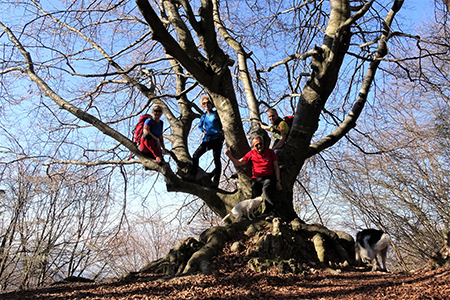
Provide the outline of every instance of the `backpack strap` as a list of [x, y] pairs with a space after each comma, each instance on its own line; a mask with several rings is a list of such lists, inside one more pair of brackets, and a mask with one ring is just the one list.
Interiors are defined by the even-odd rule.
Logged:
[[280, 129], [279, 124], [284, 120], [280, 117], [279, 116], [275, 122], [274, 122], [272, 126], [273, 130], [275, 130], [279, 132], [281, 132], [281, 127]]

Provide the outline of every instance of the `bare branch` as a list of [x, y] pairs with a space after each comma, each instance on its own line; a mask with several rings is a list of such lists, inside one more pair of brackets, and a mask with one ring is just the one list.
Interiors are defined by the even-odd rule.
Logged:
[[309, 157], [333, 145], [343, 137], [347, 133], [356, 126], [356, 122], [363, 109], [366, 102], [369, 89], [375, 77], [376, 70], [377, 70], [382, 58], [387, 54], [387, 44], [389, 37], [390, 27], [393, 21], [395, 14], [404, 2], [401, 0], [396, 0], [394, 3], [392, 8], [384, 21], [384, 30], [379, 43], [378, 48], [370, 65], [362, 85], [357, 99], [351, 111], [344, 121], [334, 131], [324, 138], [310, 145], [310, 148], [308, 152]]

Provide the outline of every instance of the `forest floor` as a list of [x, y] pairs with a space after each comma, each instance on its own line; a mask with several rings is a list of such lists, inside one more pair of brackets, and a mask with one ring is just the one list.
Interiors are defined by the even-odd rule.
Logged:
[[450, 267], [432, 271], [420, 271], [412, 273], [392, 273], [374, 272], [358, 270], [334, 272], [309, 268], [301, 275], [295, 275], [277, 274], [276, 270], [259, 273], [249, 270], [244, 263], [234, 258], [229, 260], [222, 256], [225, 261], [216, 272], [210, 275], [197, 275], [170, 277], [154, 274], [138, 274], [114, 282], [78, 283], [61, 284], [29, 290], [0, 294], [0, 299], [16, 300], [43, 299], [199, 299], [346, 299], [450, 299]]
[[352, 267], [347, 270], [327, 270], [316, 267], [314, 263], [304, 264], [301, 274], [280, 274], [275, 267], [263, 272], [256, 272], [246, 267], [249, 257], [244, 254], [251, 243], [251, 238], [241, 236], [235, 238], [247, 245], [239, 252], [230, 250], [233, 240], [226, 243], [222, 250], [212, 261], [215, 271], [210, 275], [197, 274], [186, 276], [170, 276], [148, 273], [135, 273], [120, 279], [91, 283], [60, 283], [45, 287], [6, 293], [0, 293], [0, 300], [80, 299], [169, 299], [173, 300], [184, 299], [247, 299], [251, 300], [262, 299], [266, 300], [273, 299], [362, 299], [450, 299], [450, 266], [436, 270], [430, 271], [424, 267], [414, 272], [393, 273], [381, 272], [372, 272], [364, 268], [356, 268]]

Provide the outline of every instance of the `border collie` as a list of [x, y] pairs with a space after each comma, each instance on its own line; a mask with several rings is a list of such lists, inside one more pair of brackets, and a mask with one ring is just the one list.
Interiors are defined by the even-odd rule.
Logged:
[[356, 260], [358, 262], [362, 261], [365, 262], [369, 261], [372, 265], [372, 271], [377, 271], [380, 267], [377, 258], [380, 254], [382, 262], [384, 271], [387, 271], [386, 264], [386, 258], [388, 247], [391, 241], [390, 236], [386, 233], [380, 230], [374, 229], [365, 229], [357, 233], [356, 238], [355, 248]]
[[253, 211], [261, 204], [263, 200], [263, 196], [260, 196], [253, 199], [243, 200], [245, 201], [240, 202], [233, 207], [230, 213], [226, 215], [223, 219], [223, 221], [224, 221], [232, 215], [233, 216], [235, 220], [237, 220], [241, 219], [243, 215], [247, 215], [248, 219], [252, 220], [250, 216], [251, 215], [254, 217]]

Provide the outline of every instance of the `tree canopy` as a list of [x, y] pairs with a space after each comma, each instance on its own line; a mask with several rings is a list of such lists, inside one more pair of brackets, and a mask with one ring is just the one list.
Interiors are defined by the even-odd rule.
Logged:
[[[155, 2], [138, 0], [114, 2], [75, 3], [35, 1], [18, 2], [5, 8], [7, 13], [0, 23], [4, 52], [1, 69], [4, 110], [29, 109], [31, 113], [26, 120], [21, 120], [21, 127], [33, 127], [33, 134], [26, 130], [20, 138], [11, 133], [10, 144], [5, 150], [7, 161], [31, 157], [51, 170], [54, 164], [81, 164], [89, 166], [142, 164], [144, 168], [162, 174], [169, 190], [198, 195], [218, 215], [223, 216], [239, 201], [249, 196], [249, 167], [238, 168], [239, 188], [232, 193], [222, 184], [223, 189], [215, 190], [203, 182], [196, 184], [185, 182], [179, 175], [186, 171], [191, 161], [192, 129], [201, 111], [197, 103], [201, 95], [209, 94], [224, 125], [225, 142], [237, 158], [249, 151], [248, 135], [261, 131], [258, 125], [266, 108], [275, 107], [283, 114], [294, 114], [295, 118], [288, 140], [279, 157], [282, 173], [283, 190], [276, 205], [283, 216], [290, 220], [297, 216], [292, 203], [294, 182], [307, 159], [334, 145], [354, 127], [368, 99], [370, 89], [379, 65], [388, 53], [387, 42], [396, 35], [393, 29], [395, 16], [404, 1], [385, 2], [332, 0], [328, 1], [260, 1], [251, 3], [244, 1], [169, 1]], [[155, 104], [163, 105], [168, 125], [165, 136], [171, 145], [171, 160], [161, 166], [144, 156], [129, 139], [137, 118]], [[18, 140], [36, 134], [40, 151], [34, 147], [23, 149]], [[47, 122], [37, 124], [33, 121], [43, 117]], [[223, 178], [233, 170], [227, 165]], [[137, 159], [128, 159], [130, 150]]]

